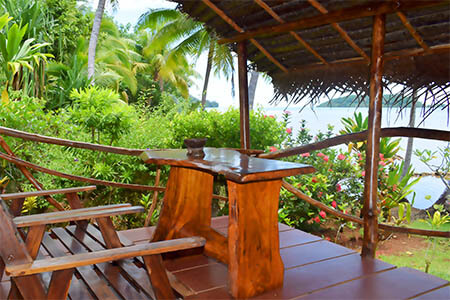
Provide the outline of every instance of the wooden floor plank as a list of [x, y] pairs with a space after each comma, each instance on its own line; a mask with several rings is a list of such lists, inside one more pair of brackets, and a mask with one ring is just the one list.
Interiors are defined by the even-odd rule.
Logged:
[[440, 278], [415, 270], [408, 268], [398, 268], [384, 272], [378, 273], [329, 288], [307, 295], [301, 299], [365, 299], [405, 299], [410, 298], [425, 292], [448, 284], [448, 282]]
[[[77, 269], [82, 276], [85, 282], [91, 289], [94, 293], [97, 298], [102, 299], [109, 299], [110, 296], [113, 299], [120, 299], [119, 294], [118, 296], [114, 290], [105, 282], [101, 276], [98, 276], [96, 272], [94, 272], [92, 266], [87, 266], [83, 267], [78, 267]], [[83, 253], [87, 252], [79, 242], [69, 236], [69, 234], [62, 228], [52, 228], [52, 233], [56, 235], [61, 243], [73, 254]]]
[[426, 293], [412, 299], [421, 300], [446, 300], [450, 299], [450, 285], [448, 285]]
[[219, 263], [217, 261], [204, 255], [195, 255], [191, 256], [186, 256], [180, 257], [173, 259], [169, 259], [164, 261], [166, 269], [176, 274], [177, 272], [189, 269], [202, 267], [208, 265], [215, 264]]
[[[149, 297], [153, 297], [154, 293], [147, 274], [146, 269], [137, 267], [134, 263], [132, 259], [126, 259], [128, 260], [123, 260], [117, 263], [117, 265], [120, 269], [121, 274], [126, 276], [127, 280], [131, 280], [133, 285], [140, 291], [144, 292]], [[90, 251], [99, 251], [105, 248], [97, 242], [101, 242], [104, 246], [104, 242], [102, 236], [94, 232], [95, 229], [99, 232], [97, 228], [91, 227], [90, 234], [88, 235], [81, 230], [77, 230], [76, 226], [69, 226], [65, 229]], [[107, 276], [114, 276], [115, 280], [120, 280], [113, 274], [111, 273]], [[95, 240], [92, 238], [92, 234], [97, 237]], [[112, 272], [111, 268], [108, 268], [109, 272]]]
[[193, 268], [181, 271], [175, 273], [178, 279], [197, 293], [207, 290], [215, 288], [226, 285], [228, 276], [228, 270], [226, 266], [220, 263], [215, 264], [210, 264], [197, 268]]
[[[85, 271], [81, 270], [84, 274], [81, 275], [77, 269], [73, 277], [71, 285], [69, 289], [69, 298], [73, 300], [80, 299], [94, 299], [90, 292], [88, 287], [85, 282], [81, 278], [84, 277], [91, 278], [91, 276], [86, 273], [86, 269]], [[51, 257], [62, 257], [67, 255], [71, 255], [65, 252], [66, 248], [57, 240], [52, 239], [47, 232], [44, 235], [41, 248], [45, 248]], [[92, 273], [92, 270], [87, 270], [87, 272]], [[77, 276], [77, 273], [80, 278], [80, 280]], [[105, 283], [104, 288], [107, 288]]]
[[280, 248], [285, 248], [312, 242], [314, 242], [322, 240], [321, 238], [311, 234], [298, 230], [286, 230], [288, 231], [283, 231], [279, 233]]
[[360, 255], [356, 253], [349, 255], [310, 264], [287, 270], [285, 270], [285, 275], [284, 284], [282, 288], [272, 291], [266, 293], [255, 298], [257, 299], [291, 299], [311, 292], [347, 281], [366, 276], [379, 272], [394, 268], [392, 265], [373, 259], [362, 259]]
[[303, 265], [320, 261], [354, 253], [356, 253], [352, 250], [333, 243], [323, 240], [319, 241], [310, 243], [281, 249], [280, 252], [284, 265], [285, 269], [287, 269]]

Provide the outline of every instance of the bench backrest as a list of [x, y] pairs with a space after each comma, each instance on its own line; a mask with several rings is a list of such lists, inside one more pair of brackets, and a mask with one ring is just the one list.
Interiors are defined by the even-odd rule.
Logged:
[[30, 263], [30, 266], [33, 261], [27, 250], [26, 246], [16, 226], [12, 220], [12, 217], [6, 204], [0, 196], [0, 256], [6, 266]]

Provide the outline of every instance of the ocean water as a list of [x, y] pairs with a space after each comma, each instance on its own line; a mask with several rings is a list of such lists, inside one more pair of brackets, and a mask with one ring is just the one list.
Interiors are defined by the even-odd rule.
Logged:
[[[300, 107], [290, 107], [286, 109], [282, 107], [267, 107], [262, 110], [268, 115], [275, 115], [280, 121], [284, 110], [291, 112], [289, 126], [291, 126], [295, 135], [298, 132], [301, 120], [306, 120], [306, 123], [312, 134], [316, 134], [320, 131], [325, 132], [329, 125], [335, 126], [333, 132], [337, 135], [340, 129], [344, 129], [340, 118], [347, 117], [352, 117], [355, 112], [360, 112], [366, 117], [368, 113], [368, 108], [334, 108], [324, 107], [311, 109], [306, 107], [302, 111]], [[416, 195], [414, 203], [414, 207], [422, 209], [431, 206], [439, 197], [443, 193], [445, 186], [439, 178], [428, 176], [422, 178], [414, 187]], [[421, 122], [423, 118], [420, 108], [416, 109], [416, 127], [422, 128], [446, 130], [450, 131], [450, 128], [447, 117], [447, 112], [443, 110], [433, 112], [430, 117]], [[400, 113], [398, 109], [394, 108], [383, 108], [382, 115], [382, 127], [394, 127], [407, 126], [409, 121], [410, 109], [405, 109]], [[414, 150], [418, 149], [421, 150], [428, 149], [434, 151], [450, 146], [447, 142], [415, 138], [413, 144]], [[412, 163], [416, 173], [431, 172], [425, 164], [423, 163], [413, 154]], [[399, 155], [403, 157], [405, 153], [407, 142], [407, 138], [401, 138]], [[441, 158], [439, 157], [431, 162], [433, 164], [441, 164]], [[426, 200], [426, 196], [431, 196], [430, 200]]]

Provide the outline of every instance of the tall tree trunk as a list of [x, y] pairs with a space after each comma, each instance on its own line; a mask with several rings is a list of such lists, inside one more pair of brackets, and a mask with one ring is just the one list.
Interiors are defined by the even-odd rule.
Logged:
[[206, 104], [207, 90], [209, 81], [210, 73], [211, 73], [213, 56], [214, 56], [215, 46], [213, 41], [210, 41], [210, 45], [208, 53], [207, 65], [205, 75], [204, 84], [202, 92], [202, 96], [201, 101], [202, 109], [204, 109]]
[[259, 72], [255, 71], [252, 70], [250, 76], [249, 89], [248, 87], [249, 93], [249, 109], [252, 110], [253, 108], [254, 99], [256, 91], [257, 83], [259, 76]]
[[[408, 139], [403, 168], [401, 178], [403, 178], [407, 173], [409, 166], [410, 168], [413, 146], [413, 139], [414, 138], [410, 137]], [[416, 104], [417, 100], [417, 90], [414, 90], [412, 96], [412, 103], [410, 113], [410, 118], [409, 122], [408, 127], [414, 127], [415, 125]]]
[[105, 5], [106, 0], [99, 0], [97, 10], [96, 8], [95, 16], [92, 29], [89, 43], [88, 56], [88, 78], [92, 80], [92, 83], [94, 83], [93, 79], [95, 71], [95, 60], [96, 48], [102, 19], [104, 11]]

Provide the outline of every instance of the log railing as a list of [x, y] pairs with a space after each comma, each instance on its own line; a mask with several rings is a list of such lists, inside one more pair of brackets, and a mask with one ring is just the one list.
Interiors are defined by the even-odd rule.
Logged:
[[[103, 152], [134, 156], [140, 155], [143, 150], [139, 149], [131, 149], [87, 143], [61, 139], [35, 134], [25, 132], [0, 126], [0, 134], [32, 141]], [[15, 164], [22, 170], [27, 168], [44, 173], [76, 181], [85, 182], [92, 184], [144, 191], [164, 192], [166, 187], [158, 186], [149, 186], [145, 185], [120, 183], [96, 179], [64, 173], [46, 168], [18, 158], [11, 153], [5, 154], [0, 151], [0, 158]], [[269, 158], [274, 159], [297, 155], [308, 152], [331, 147], [346, 143], [365, 140], [367, 137], [367, 131], [359, 132], [338, 136], [322, 141], [315, 143], [270, 153], [263, 153], [257, 150], [249, 150], [235, 149], [249, 155], [257, 155], [262, 158]], [[450, 132], [442, 130], [400, 127], [396, 128], [385, 128], [381, 129], [381, 137], [410, 137], [421, 138], [445, 141], [450, 141]], [[363, 225], [363, 219], [340, 212], [306, 195], [288, 183], [284, 181], [283, 187], [301, 199], [318, 208], [330, 214], [340, 218]], [[450, 237], [450, 232], [410, 228], [394, 226], [385, 224], [379, 224], [379, 228], [388, 231], [439, 237]], [[229, 200], [227, 198], [219, 195], [213, 195], [213, 198], [225, 201]]]
[[[291, 148], [270, 153], [263, 153], [257, 157], [264, 158], [277, 159], [297, 155], [308, 152], [340, 145], [346, 143], [367, 140], [367, 130], [359, 132], [334, 137], [315, 143]], [[395, 128], [381, 128], [381, 137], [410, 137], [437, 140], [450, 142], [450, 132], [443, 130], [426, 129], [403, 127]], [[363, 219], [340, 212], [327, 206], [321, 202], [306, 195], [287, 182], [283, 181], [283, 187], [290, 192], [295, 195], [300, 199], [330, 214], [343, 219], [363, 225], [364, 221]], [[450, 231], [445, 231], [427, 230], [395, 226], [384, 224], [378, 224], [379, 228], [387, 231], [438, 237], [450, 238]]]
[[[306, 145], [291, 148], [270, 153], [265, 153], [258, 156], [262, 158], [277, 159], [297, 155], [308, 152], [318, 150], [335, 146], [346, 143], [367, 140], [367, 130], [360, 132], [342, 135], [330, 138], [329, 139]], [[395, 128], [382, 128], [380, 135], [382, 137], [410, 137], [446, 141], [450, 141], [450, 132], [443, 130], [428, 129], [404, 127], [397, 127]]]

